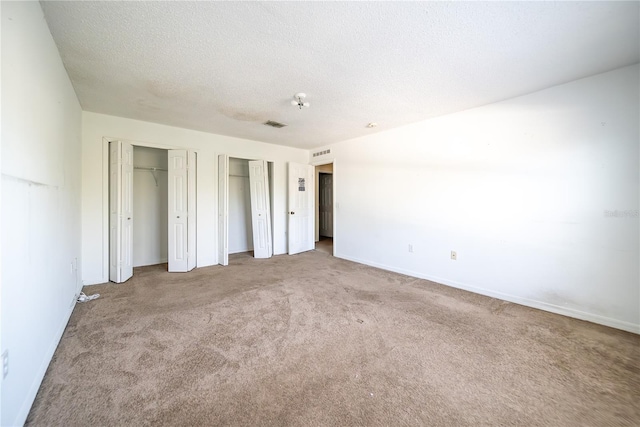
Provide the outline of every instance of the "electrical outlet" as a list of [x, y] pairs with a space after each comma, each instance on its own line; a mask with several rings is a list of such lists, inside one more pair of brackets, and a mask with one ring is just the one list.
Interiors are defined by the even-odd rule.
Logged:
[[457, 260], [457, 252], [455, 251], [451, 251], [451, 259], [453, 260]]
[[408, 251], [409, 253], [413, 253], [413, 246], [414, 245], [410, 244], [408, 246]]
[[9, 367], [8, 350], [5, 350], [2, 354], [2, 365], [3, 379], [7, 377], [9, 372]]

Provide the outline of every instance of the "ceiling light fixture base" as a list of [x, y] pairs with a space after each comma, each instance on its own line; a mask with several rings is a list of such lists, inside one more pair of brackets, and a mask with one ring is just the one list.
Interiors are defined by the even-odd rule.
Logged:
[[290, 103], [294, 106], [298, 106], [300, 110], [304, 107], [307, 108], [310, 106], [310, 102], [304, 102], [305, 97], [306, 99], [306, 94], [304, 93], [297, 93], [294, 95], [294, 99]]

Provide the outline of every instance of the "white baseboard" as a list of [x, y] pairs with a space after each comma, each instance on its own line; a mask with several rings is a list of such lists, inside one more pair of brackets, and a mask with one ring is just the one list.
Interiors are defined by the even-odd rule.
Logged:
[[104, 284], [109, 282], [108, 277], [106, 278], [98, 278], [86, 279], [82, 281], [82, 286], [89, 286], [93, 285]]
[[556, 305], [544, 302], [521, 297], [515, 295], [507, 294], [469, 285], [404, 269], [334, 253], [335, 257], [378, 268], [434, 282], [448, 286], [483, 295], [518, 304], [578, 319], [618, 329], [637, 334], [640, 334], [640, 324], [637, 324], [582, 311]]
[[40, 366], [36, 372], [36, 376], [33, 381], [26, 397], [14, 421], [11, 425], [21, 426], [24, 425], [42, 382], [46, 372], [61, 339], [76, 304], [75, 302], [70, 308], [63, 321], [46, 353], [44, 358]]
[[163, 258], [161, 259], [149, 259], [133, 265], [133, 268], [155, 265], [168, 263], [168, 258]]

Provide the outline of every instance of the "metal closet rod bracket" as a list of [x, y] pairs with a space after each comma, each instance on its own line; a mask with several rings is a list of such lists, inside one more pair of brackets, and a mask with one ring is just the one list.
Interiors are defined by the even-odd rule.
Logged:
[[157, 188], [158, 186], [158, 179], [156, 173], [158, 171], [167, 171], [167, 169], [158, 168], [152, 167], [134, 167], [134, 169], [140, 170], [144, 170], [149, 171], [151, 172], [155, 182], [156, 186]]

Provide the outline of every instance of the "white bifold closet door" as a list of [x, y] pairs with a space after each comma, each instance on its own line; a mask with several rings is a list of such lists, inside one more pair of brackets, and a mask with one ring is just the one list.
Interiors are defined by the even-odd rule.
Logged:
[[250, 197], [251, 205], [254, 258], [270, 258], [273, 252], [271, 229], [269, 190], [268, 169], [267, 162], [263, 160], [248, 161], [249, 167]]
[[218, 244], [218, 263], [224, 266], [228, 265], [229, 257], [229, 187], [228, 183], [229, 163], [229, 155], [219, 155], [218, 160], [218, 216], [218, 231], [219, 235]]
[[109, 142], [109, 280], [118, 283], [126, 282], [133, 274], [133, 148], [132, 144], [120, 141]]
[[298, 164], [293, 162], [289, 162], [288, 199], [289, 212], [288, 233], [288, 253], [291, 255], [315, 249], [315, 238], [314, 227], [315, 223], [314, 210], [314, 167], [310, 165]]
[[196, 265], [196, 152], [184, 150], [168, 150], [168, 272], [186, 272], [192, 270]]

